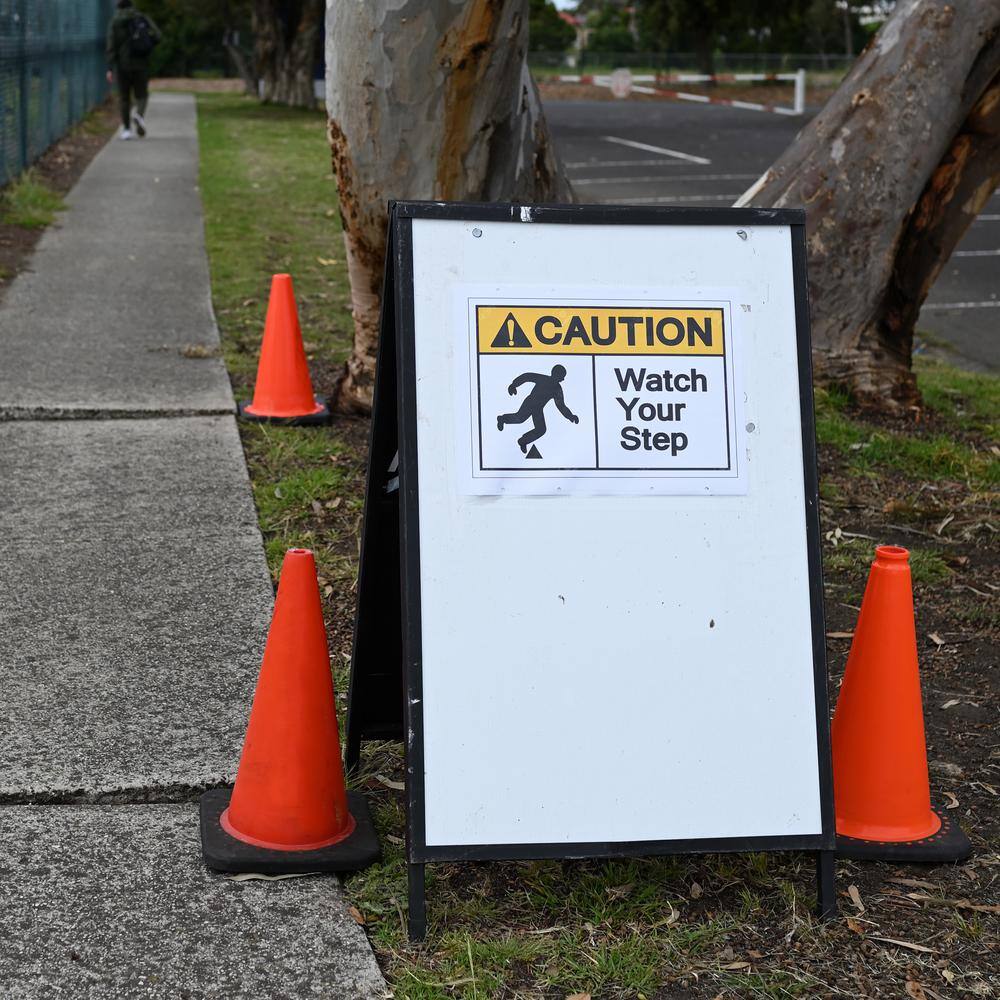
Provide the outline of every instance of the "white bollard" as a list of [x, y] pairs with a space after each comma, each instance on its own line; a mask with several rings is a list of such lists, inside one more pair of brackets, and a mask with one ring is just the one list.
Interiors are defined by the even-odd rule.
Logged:
[[633, 78], [631, 72], [628, 68], [619, 68], [614, 70], [610, 76], [608, 83], [613, 94], [616, 98], [623, 99], [628, 97], [632, 91], [633, 87]]
[[800, 115], [804, 113], [805, 107], [806, 73], [805, 68], [799, 68], [795, 75], [794, 94], [794, 114]]

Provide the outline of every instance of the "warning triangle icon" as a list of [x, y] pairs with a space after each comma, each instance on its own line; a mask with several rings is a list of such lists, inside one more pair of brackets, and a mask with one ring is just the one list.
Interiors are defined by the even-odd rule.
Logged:
[[491, 348], [519, 348], [523, 349], [531, 347], [531, 343], [511, 311], [510, 312], [491, 343]]
[[532, 445], [530, 449], [526, 454], [526, 458], [531, 459], [541, 459], [542, 457], [536, 446]]

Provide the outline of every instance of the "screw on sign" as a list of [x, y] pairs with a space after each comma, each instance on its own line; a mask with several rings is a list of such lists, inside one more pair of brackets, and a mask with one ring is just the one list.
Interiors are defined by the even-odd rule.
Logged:
[[610, 88], [613, 95], [617, 98], [623, 99], [628, 97], [632, 91], [633, 83], [632, 74], [628, 68], [620, 68], [613, 71], [610, 77]]

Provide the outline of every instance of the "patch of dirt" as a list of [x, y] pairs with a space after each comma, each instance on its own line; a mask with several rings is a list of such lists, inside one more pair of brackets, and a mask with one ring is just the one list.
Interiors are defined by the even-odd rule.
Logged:
[[[35, 163], [32, 168], [37, 178], [61, 195], [68, 193], [97, 153], [115, 131], [118, 123], [117, 109], [113, 98], [109, 98], [97, 110], [85, 125], [80, 125], [52, 145]], [[25, 268], [28, 260], [45, 228], [27, 228], [3, 222], [0, 214], [0, 300], [19, 272]]]

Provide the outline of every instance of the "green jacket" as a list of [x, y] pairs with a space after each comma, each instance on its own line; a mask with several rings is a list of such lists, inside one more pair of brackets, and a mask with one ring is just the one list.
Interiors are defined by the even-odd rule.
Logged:
[[139, 16], [144, 16], [157, 40], [161, 37], [161, 33], [148, 15], [143, 14], [132, 6], [116, 11], [108, 27], [106, 49], [107, 62], [110, 69], [128, 72], [147, 69], [150, 56], [140, 57], [133, 55], [130, 49], [131, 21]]

